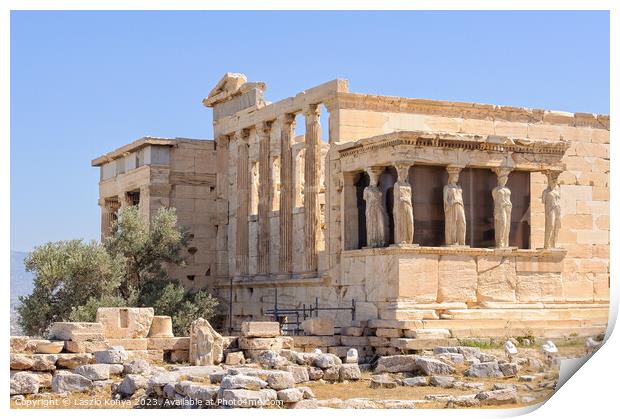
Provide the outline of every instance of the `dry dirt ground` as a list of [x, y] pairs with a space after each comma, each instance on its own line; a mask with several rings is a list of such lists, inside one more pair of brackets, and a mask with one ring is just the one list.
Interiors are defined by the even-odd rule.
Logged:
[[[401, 386], [391, 389], [380, 388], [376, 389], [370, 389], [369, 384], [373, 372], [363, 372], [361, 380], [356, 382], [332, 383], [311, 382], [304, 384], [311, 388], [318, 400], [323, 400], [336, 398], [343, 399], [364, 398], [372, 400], [423, 400], [428, 395], [449, 395], [456, 396], [476, 393], [475, 390], [448, 389], [429, 386], [421, 387], [405, 387]], [[136, 400], [115, 401], [111, 397], [111, 388], [108, 386], [84, 393], [74, 393], [67, 397], [63, 397], [50, 393], [41, 393], [37, 395], [26, 396], [23, 401], [10, 400], [11, 408], [22, 409], [36, 408], [43, 409], [65, 409], [69, 408], [86, 409], [98, 408], [107, 409], [131, 409], [137, 404]], [[546, 379], [538, 376], [535, 381], [527, 383], [535, 390], [525, 392], [519, 391], [519, 395], [529, 395], [535, 398], [530, 404], [535, 404], [547, 400], [553, 393], [552, 389], [539, 389], [539, 383], [546, 381], [552, 381], [557, 378], [557, 372]], [[485, 390], [490, 389], [495, 383], [514, 384], [524, 385], [523, 381], [519, 383], [518, 377], [498, 379], [467, 378], [461, 375], [465, 367], [461, 366], [457, 371], [457, 380], [465, 382], [481, 382], [485, 384]], [[582, 340], [576, 340], [570, 343], [557, 343], [559, 353], [561, 357], [575, 358], [585, 356], [585, 349]], [[519, 356], [526, 356], [530, 353], [540, 353], [538, 346], [529, 348], [519, 348]], [[445, 408], [445, 402], [439, 401], [432, 401], [424, 404], [424, 408]], [[503, 349], [483, 348], [483, 352], [495, 355], [503, 355]], [[527, 404], [511, 404], [494, 407], [498, 408], [513, 408], [525, 406]], [[518, 374], [531, 374], [525, 369]]]

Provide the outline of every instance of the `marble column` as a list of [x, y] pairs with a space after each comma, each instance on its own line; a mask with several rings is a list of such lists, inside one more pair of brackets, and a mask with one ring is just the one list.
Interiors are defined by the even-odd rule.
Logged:
[[506, 187], [507, 180], [511, 169], [505, 168], [499, 168], [493, 171], [497, 174], [498, 184], [492, 191], [492, 194], [494, 202], [494, 217], [495, 239], [495, 244], [497, 248], [505, 248], [509, 247], [509, 239], [512, 207], [511, 198], [511, 193], [510, 189]]
[[320, 188], [321, 142], [320, 117], [319, 105], [315, 104], [307, 107], [304, 111], [306, 125], [305, 136], [305, 142], [306, 146], [304, 172], [304, 223], [305, 243], [304, 249], [305, 255], [305, 272], [316, 272], [318, 268], [318, 256], [317, 243], [320, 226], [320, 210], [318, 197]]
[[545, 222], [544, 245], [545, 249], [557, 248], [557, 241], [561, 224], [560, 188], [557, 181], [561, 171], [546, 171], [545, 174], [547, 177], [548, 185], [542, 194], [542, 199], [545, 211]]
[[465, 246], [466, 222], [464, 206], [462, 189], [458, 183], [459, 175], [463, 167], [457, 166], [448, 166], [446, 169], [448, 173], [448, 184], [444, 186], [443, 193], [445, 221], [445, 243], [449, 246]]
[[249, 262], [249, 227], [248, 223], [249, 207], [249, 152], [248, 135], [247, 130], [238, 130], [234, 135], [237, 146], [237, 202], [236, 225], [236, 276], [243, 276], [248, 274]]
[[366, 221], [367, 247], [373, 248], [386, 246], [387, 240], [387, 231], [388, 221], [387, 212], [384, 205], [383, 192], [379, 186], [379, 177], [385, 168], [382, 167], [370, 167], [367, 171], [369, 175], [370, 179], [369, 185], [363, 190], [363, 197], [366, 203], [365, 215]]
[[403, 162], [398, 162], [393, 164], [397, 171], [398, 179], [393, 188], [394, 197], [393, 202], [394, 232], [394, 241], [396, 245], [404, 245], [413, 243], [414, 227], [414, 223], [412, 197], [412, 189], [408, 179], [409, 169], [412, 164]]
[[258, 211], [258, 247], [257, 251], [258, 259], [257, 264], [258, 274], [265, 275], [269, 274], [270, 235], [270, 220], [269, 218], [271, 202], [271, 185], [272, 181], [270, 155], [270, 146], [271, 122], [264, 122], [256, 126], [259, 143], [259, 188]]
[[280, 245], [279, 256], [279, 269], [281, 274], [289, 276], [292, 271], [292, 246], [293, 222], [292, 218], [293, 202], [293, 170], [291, 144], [295, 135], [295, 114], [283, 114], [278, 117], [280, 129], [281, 146], [280, 169], [280, 199], [279, 222]]

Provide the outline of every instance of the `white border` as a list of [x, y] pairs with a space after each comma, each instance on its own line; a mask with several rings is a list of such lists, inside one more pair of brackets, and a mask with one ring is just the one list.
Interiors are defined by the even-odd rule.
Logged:
[[[232, 0], [210, 3], [193, 0], [164, 1], [152, 0], [93, 0], [88, 2], [75, 0], [54, 1], [34, 0], [5, 0], [1, 6], [3, 12], [0, 18], [0, 42], [2, 57], [0, 71], [2, 83], [0, 109], [0, 128], [3, 132], [0, 156], [0, 196], [10, 197], [9, 183], [10, 93], [9, 60], [10, 34], [10, 10], [202, 10], [206, 7], [211, 10], [278, 10], [487, 10], [611, 10], [611, 92], [620, 92], [618, 81], [618, 30], [619, 18], [613, 1], [594, 0], [586, 1], [566, 1], [535, 0], [507, 1], [477, 0], [465, 2], [456, 0], [450, 1], [428, 1], [404, 2], [396, 0], [384, 0], [380, 1], [360, 0], [351, 3], [356, 9], [350, 9], [347, 3], [330, 0], [298, 1], [278, 1], [272, 0], [250, 1]], [[596, 355], [588, 362], [588, 367], [580, 369], [548, 402], [532, 413], [531, 417], [609, 417], [618, 397], [616, 384], [620, 369], [617, 357], [620, 347], [620, 339], [616, 332]], [[277, 417], [295, 415], [311, 417], [335, 414], [341, 417], [367, 417], [388, 414], [394, 417], [506, 417], [525, 413], [533, 409], [499, 410], [468, 410], [340, 411], [231, 410], [205, 411], [137, 410], [126, 411], [112, 410], [69, 411], [63, 410], [9, 410], [8, 373], [0, 383], [2, 413], [17, 417], [62, 417], [87, 415], [91, 417], [129, 416], [170, 417], [180, 413], [196, 417], [205, 415], [227, 417]], [[5, 298], [2, 314], [3, 324], [9, 325], [8, 297], [9, 293], [9, 254], [10, 209], [6, 199], [0, 209], [1, 231], [5, 232], [1, 245], [0, 258], [3, 273], [0, 288]], [[611, 287], [610, 331], [617, 315], [619, 283], [612, 278]], [[615, 162], [618, 152], [618, 134], [611, 130], [611, 156]], [[612, 217], [611, 222], [611, 242], [615, 244], [619, 235]], [[611, 193], [611, 214], [619, 208], [617, 195]], [[611, 95], [611, 116], [618, 107], [618, 95]], [[4, 348], [8, 348], [8, 326], [2, 330]], [[3, 351], [3, 360], [0, 365], [9, 365], [9, 351]], [[618, 179], [617, 170], [612, 170], [610, 182], [614, 185]], [[587, 60], [587, 51], [575, 51], [575, 54], [583, 54]], [[612, 261], [617, 253], [612, 245]]]

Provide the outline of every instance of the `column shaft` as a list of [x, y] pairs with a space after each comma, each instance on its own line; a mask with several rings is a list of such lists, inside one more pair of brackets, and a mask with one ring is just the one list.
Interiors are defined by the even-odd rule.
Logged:
[[259, 189], [258, 212], [258, 247], [257, 251], [258, 257], [257, 265], [259, 274], [265, 275], [269, 273], [270, 245], [270, 222], [269, 218], [271, 199], [271, 186], [272, 180], [270, 158], [270, 143], [271, 123], [262, 123], [257, 126], [257, 130], [259, 137]]
[[304, 174], [304, 218], [305, 222], [304, 226], [305, 236], [305, 270], [308, 272], [316, 272], [318, 268], [318, 255], [317, 244], [320, 225], [320, 210], [318, 197], [320, 188], [321, 139], [319, 105], [310, 105], [305, 111], [306, 130], [305, 137], [306, 148]]
[[238, 149], [237, 158], [237, 195], [236, 256], [236, 271], [237, 275], [247, 275], [249, 262], [248, 250], [249, 232], [248, 220], [249, 210], [249, 172], [248, 163], [249, 153], [247, 139], [247, 133], [243, 131], [238, 131], [234, 134]]
[[281, 274], [290, 274], [292, 271], [292, 240], [293, 228], [292, 221], [293, 199], [293, 186], [292, 188], [293, 172], [291, 142], [294, 137], [295, 125], [295, 114], [286, 114], [279, 117], [281, 134], [280, 193], [279, 225], [280, 241], [279, 266]]

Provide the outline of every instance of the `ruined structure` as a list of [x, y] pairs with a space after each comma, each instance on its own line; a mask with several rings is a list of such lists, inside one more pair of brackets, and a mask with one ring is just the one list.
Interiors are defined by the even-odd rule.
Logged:
[[[119, 206], [137, 204], [146, 218], [159, 206], [176, 206], [180, 223], [189, 226], [194, 235], [186, 268], [171, 268], [171, 275], [193, 289], [210, 288], [228, 305], [231, 294], [234, 325], [248, 319], [265, 319], [265, 310], [273, 307], [276, 287], [280, 307], [299, 307], [319, 299], [323, 306], [349, 306], [355, 299], [357, 320], [380, 320], [383, 328], [443, 328], [454, 336], [504, 336], [511, 327], [515, 334], [529, 331], [539, 335], [593, 334], [606, 329], [609, 294], [609, 116], [349, 93], [346, 80], [334, 80], [273, 104], [263, 100], [264, 83], [248, 83], [244, 75], [227, 73], [202, 103], [213, 110], [214, 141], [144, 138], [92, 161], [101, 170], [100, 201], [104, 237]], [[344, 311], [337, 315], [336, 326], [346, 326], [352, 316]]]

